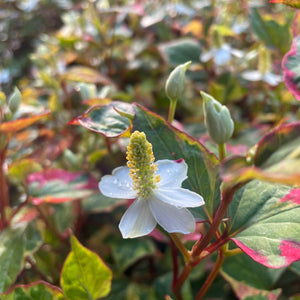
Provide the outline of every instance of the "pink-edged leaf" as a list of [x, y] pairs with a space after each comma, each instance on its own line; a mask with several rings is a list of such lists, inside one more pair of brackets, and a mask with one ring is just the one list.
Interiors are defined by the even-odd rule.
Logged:
[[25, 266], [25, 260], [26, 256], [33, 255], [39, 248], [43, 242], [42, 237], [40, 232], [37, 228], [36, 224], [32, 223], [23, 222], [15, 226], [11, 226], [6, 228], [0, 232], [0, 294], [7, 291], [7, 290], [16, 280], [18, 275]]
[[3, 300], [20, 299], [32, 300], [37, 299], [60, 300], [64, 300], [65, 298], [62, 293], [62, 291], [60, 288], [49, 283], [44, 281], [38, 281], [29, 284], [17, 285], [12, 289], [5, 294], [1, 296]]
[[287, 186], [257, 181], [252, 181], [238, 191], [228, 209], [229, 222], [228, 223], [231, 240], [246, 254], [259, 263], [270, 268], [281, 268], [290, 265], [291, 263], [300, 259], [300, 208], [299, 201], [300, 189], [292, 189]]
[[300, 9], [300, 1], [298, 0], [271, 0], [270, 3], [278, 3], [282, 4], [295, 8]]
[[69, 201], [76, 199], [84, 198], [89, 196], [97, 190], [97, 182], [94, 178], [83, 172], [72, 172], [64, 170], [58, 169], [50, 169], [35, 173], [30, 174], [27, 178], [27, 182], [30, 196], [32, 197], [32, 201], [36, 206], [43, 202], [58, 203]]
[[29, 126], [50, 114], [50, 112], [45, 112], [40, 114], [31, 116], [26, 118], [21, 118], [16, 120], [5, 122], [1, 124], [0, 125], [0, 132], [11, 133], [21, 130]]
[[220, 175], [226, 185], [235, 185], [242, 182], [246, 182], [253, 179], [258, 179], [277, 183], [290, 184], [299, 184], [300, 180], [300, 159], [297, 154], [300, 149], [300, 122], [296, 122], [294, 123], [284, 124], [276, 128], [264, 136], [250, 152], [247, 157], [235, 156], [229, 158], [222, 163]]
[[258, 297], [257, 299], [262, 300], [277, 300], [279, 297], [281, 293], [281, 289], [278, 289], [270, 291], [258, 289], [248, 285], [245, 283], [241, 281], [239, 281], [233, 278], [224, 272], [221, 273], [225, 280], [230, 284], [236, 295], [240, 300], [247, 299], [255, 299], [257, 298], [251, 298], [254, 296]]
[[127, 114], [131, 116], [134, 114], [133, 109], [130, 104], [116, 101], [113, 101], [107, 105], [99, 106], [94, 106], [89, 109], [83, 114], [70, 121], [68, 124], [75, 125], [80, 125], [86, 128], [99, 133], [109, 138], [116, 137], [123, 135], [128, 131], [130, 127], [130, 123], [128, 119], [120, 114]]
[[300, 100], [300, 64], [299, 60], [300, 56], [299, 50], [300, 52], [300, 36], [296, 36], [293, 40], [293, 42], [290, 51], [286, 53], [284, 57], [282, 62], [283, 74], [284, 81], [286, 85], [290, 92], [294, 95], [297, 100]]

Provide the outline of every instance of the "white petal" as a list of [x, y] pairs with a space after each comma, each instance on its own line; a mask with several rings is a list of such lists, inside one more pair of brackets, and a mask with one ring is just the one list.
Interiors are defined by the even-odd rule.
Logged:
[[168, 186], [169, 187], [180, 187], [182, 182], [187, 178], [187, 169], [188, 169], [187, 165], [183, 159], [175, 161], [169, 160], [159, 160], [156, 162], [158, 165], [158, 169], [156, 173], [158, 175], [160, 175], [161, 179], [159, 183], [158, 182], [158, 187]]
[[163, 202], [154, 197], [149, 201], [149, 205], [152, 213], [158, 224], [162, 226], [168, 233], [176, 232], [185, 234], [190, 233], [195, 231], [195, 220], [192, 214], [185, 208], [177, 208], [173, 206]]
[[202, 197], [198, 194], [187, 189], [181, 188], [173, 188], [169, 189], [166, 187], [164, 188], [159, 188], [155, 190], [154, 191], [154, 195], [160, 200], [168, 204], [178, 207], [197, 207], [205, 204], [205, 203]]
[[141, 236], [146, 235], [153, 231], [157, 223], [154, 218], [150, 210], [147, 200], [143, 200], [137, 199], [127, 210], [120, 221], [119, 228], [122, 234], [123, 238], [132, 238]]
[[136, 193], [133, 189], [132, 180], [130, 176], [129, 175], [129, 168], [127, 167], [119, 167], [115, 169], [114, 169], [112, 173], [112, 175], [107, 175], [102, 177], [100, 182], [99, 183], [99, 188], [102, 194], [108, 197], [126, 199], [133, 199], [137, 197]]

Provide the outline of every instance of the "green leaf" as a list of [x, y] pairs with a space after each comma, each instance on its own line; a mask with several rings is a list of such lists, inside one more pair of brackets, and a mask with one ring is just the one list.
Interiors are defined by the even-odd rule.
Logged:
[[1, 269], [0, 274], [0, 294], [6, 291], [10, 285], [14, 283], [17, 277], [20, 272], [24, 267], [25, 260], [26, 256], [33, 254], [42, 244], [42, 238], [40, 232], [35, 228], [33, 224], [20, 223], [14, 227], [10, 227], [3, 230], [0, 234], [0, 265]]
[[[156, 299], [164, 299], [165, 295], [173, 295], [171, 288], [172, 284], [172, 273], [167, 273], [163, 275], [158, 277], [157, 277], [154, 283], [154, 284]], [[192, 292], [191, 285], [189, 280], [186, 280], [182, 288], [182, 295], [184, 295], [184, 300], [192, 300], [193, 298]]]
[[[82, 202], [82, 206], [83, 210], [87, 211], [98, 212], [110, 212], [117, 206], [124, 204], [124, 203], [125, 202], [120, 199], [107, 197], [101, 194], [102, 193], [98, 193], [89, 197], [89, 198]], [[127, 203], [127, 200], [124, 201]]]
[[240, 283], [245, 283], [249, 287], [259, 290], [267, 290], [271, 289], [278, 280], [285, 270], [285, 268], [279, 269], [272, 269], [264, 266], [258, 263], [252, 259], [244, 253], [233, 256], [227, 257], [222, 267], [222, 275], [227, 281], [227, 276], [236, 281]]
[[257, 181], [251, 181], [236, 193], [234, 198], [228, 209], [229, 220], [228, 224], [231, 240], [249, 256], [259, 263], [271, 268], [281, 268], [290, 264], [300, 259], [300, 221], [299, 217], [300, 209], [299, 201], [300, 189], [292, 189], [287, 186]]
[[[218, 168], [219, 162], [215, 155], [207, 150], [202, 144], [185, 133], [171, 126], [161, 117], [136, 104], [136, 115], [133, 124], [133, 130], [137, 130], [146, 134], [148, 142], [152, 143], [154, 155], [156, 160], [165, 159], [175, 160], [183, 158], [188, 165], [188, 178], [183, 184], [183, 186], [203, 196], [205, 203], [205, 212], [210, 218], [218, 205], [220, 197], [219, 192]], [[191, 211], [202, 218], [207, 218], [203, 212], [203, 207], [191, 209]]]
[[43, 281], [35, 283], [26, 285], [22, 285], [22, 287], [17, 287], [8, 294], [6, 295], [1, 296], [1, 300], [64, 300], [65, 298], [62, 293], [60, 289], [58, 287], [50, 285], [49, 283], [43, 282], [41, 282]]
[[130, 126], [129, 120], [120, 114], [131, 116], [133, 113], [131, 105], [123, 102], [114, 101], [104, 106], [96, 106], [92, 107], [88, 110], [82, 115], [70, 121], [68, 124], [75, 125], [80, 125], [86, 128], [99, 133], [105, 136], [110, 138], [115, 137], [126, 134]]
[[144, 238], [139, 239], [126, 239], [122, 240], [118, 239], [113, 239], [109, 241], [112, 252], [113, 257], [119, 269], [122, 271], [126, 270], [130, 266], [142, 258], [146, 256], [153, 255], [155, 254], [155, 249], [154, 245], [150, 239]]
[[[240, 300], [267, 300], [271, 299], [275, 300], [278, 299], [281, 293], [281, 289], [278, 289], [270, 291], [257, 289], [250, 286], [246, 284], [243, 280], [239, 279], [237, 280], [233, 278], [227, 274], [223, 272], [221, 272], [226, 281], [230, 284], [236, 295]], [[256, 275], [257, 274], [257, 270], [255, 270]]]
[[107, 267], [99, 256], [88, 249], [82, 246], [74, 236], [71, 237], [72, 250], [67, 257], [64, 264], [61, 276], [61, 285], [65, 296], [70, 299], [75, 300], [89, 300], [101, 298], [105, 296], [110, 292], [111, 286], [112, 274], [111, 270]]
[[171, 66], [177, 66], [181, 64], [183, 64], [189, 61], [192, 61], [192, 63], [200, 63], [199, 58], [201, 54], [201, 48], [197, 40], [191, 39], [179, 39], [181, 40], [177, 40], [163, 44], [159, 45], [159, 49], [163, 57], [168, 61]]
[[272, 19], [266, 19], [259, 14], [257, 9], [252, 9], [250, 17], [251, 27], [255, 35], [269, 47], [274, 47], [278, 49], [284, 54], [287, 50], [287, 45], [289, 45], [290, 39], [291, 37], [289, 28], [290, 26], [289, 22], [286, 22], [283, 26], [276, 21]]

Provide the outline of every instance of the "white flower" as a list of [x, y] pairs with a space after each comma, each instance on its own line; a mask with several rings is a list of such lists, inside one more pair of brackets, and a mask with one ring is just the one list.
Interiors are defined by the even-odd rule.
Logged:
[[204, 201], [202, 197], [196, 193], [181, 187], [182, 182], [187, 178], [187, 165], [183, 159], [175, 161], [167, 160], [160, 160], [156, 162], [157, 168], [156, 175], [160, 176], [160, 179], [147, 197], [139, 196], [137, 190], [134, 189], [132, 177], [130, 175], [130, 168], [126, 166], [114, 169], [111, 175], [104, 176], [99, 183], [99, 188], [103, 195], [110, 197], [124, 199], [136, 199], [127, 210], [123, 216], [119, 225], [123, 238], [133, 238], [149, 234], [155, 227], [157, 223], [168, 232], [172, 233], [176, 232], [184, 234], [194, 232], [195, 228], [195, 220], [191, 212], [185, 207], [197, 207], [203, 205]]

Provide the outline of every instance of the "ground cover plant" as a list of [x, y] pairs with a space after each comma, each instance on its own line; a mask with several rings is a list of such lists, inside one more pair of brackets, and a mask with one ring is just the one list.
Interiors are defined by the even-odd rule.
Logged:
[[300, 79], [300, 22], [298, 1], [279, 0], [237, 1], [210, 0], [206, 1], [70, 1], [40, 1], [6, 0], [0, 3], [0, 37], [1, 41], [0, 92], [0, 299], [79, 299], [300, 299], [300, 249]]

